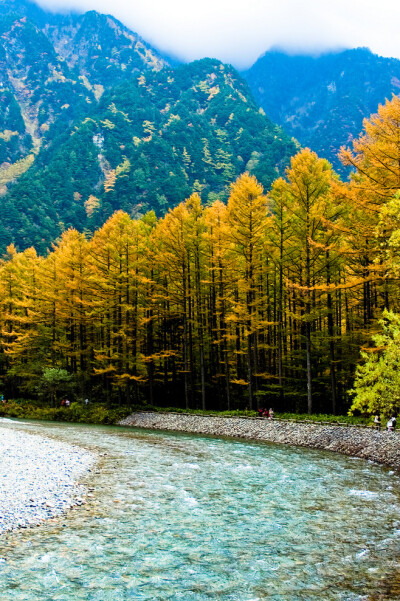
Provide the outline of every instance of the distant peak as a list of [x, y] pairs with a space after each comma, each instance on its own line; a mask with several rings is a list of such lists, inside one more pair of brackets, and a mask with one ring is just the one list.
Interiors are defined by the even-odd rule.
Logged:
[[[323, 48], [315, 48], [287, 47], [273, 46], [266, 52], [261, 56], [272, 55], [279, 55], [286, 56], [291, 58], [296, 57], [300, 57], [317, 58], [328, 55], [336, 55], [353, 50], [348, 48], [343, 47]], [[361, 49], [371, 52], [367, 48]]]

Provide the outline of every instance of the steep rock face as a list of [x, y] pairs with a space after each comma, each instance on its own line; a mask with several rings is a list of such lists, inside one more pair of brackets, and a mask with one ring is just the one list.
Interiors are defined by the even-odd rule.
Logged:
[[42, 250], [67, 227], [95, 229], [115, 210], [122, 209], [134, 216], [153, 209], [160, 215], [186, 198], [195, 190], [200, 193], [204, 201], [227, 197], [230, 183], [243, 171], [249, 170], [267, 187], [283, 171], [296, 149], [295, 143], [258, 108], [246, 84], [232, 67], [210, 59], [204, 59], [175, 69], [164, 69], [159, 72], [146, 72], [105, 93], [98, 104], [70, 130], [53, 139], [52, 144], [40, 153], [34, 166], [11, 189], [0, 205], [2, 243], [14, 241], [22, 248], [32, 244]]
[[268, 52], [257, 61], [249, 70], [243, 73], [256, 99], [271, 118], [285, 128], [288, 134], [294, 136], [303, 146], [307, 146], [332, 162], [335, 168], [343, 172], [343, 168], [337, 157], [337, 153], [342, 145], [349, 145], [362, 131], [362, 121], [376, 111], [380, 103], [400, 92], [400, 60], [383, 58], [373, 54], [367, 49], [360, 48], [317, 57], [303, 56], [289, 56], [280, 52]]
[[81, 76], [88, 86], [96, 86], [96, 92], [99, 97], [105, 88], [115, 85], [120, 81], [128, 78], [137, 73], [148, 69], [158, 71], [165, 66], [165, 61], [147, 44], [138, 35], [122, 25], [118, 20], [111, 16], [100, 14], [93, 10], [80, 16], [72, 15], [61, 18], [57, 24], [47, 24], [44, 28], [45, 33], [52, 42], [59, 56], [63, 57], [71, 68], [78, 69]]
[[105, 90], [123, 80], [148, 69], [157, 71], [165, 67], [165, 62], [150, 46], [112, 17], [98, 14], [94, 11], [81, 15], [64, 15], [48, 13], [26, 0], [0, 0], [0, 92], [2, 101], [0, 107], [0, 193], [4, 194], [9, 183], [15, 180], [31, 166], [40, 148], [45, 147], [61, 132], [70, 127], [73, 122], [87, 113], [91, 106], [97, 102]]
[[21, 109], [12, 92], [4, 86], [4, 82], [0, 82], [0, 171], [3, 165], [2, 171], [5, 172], [6, 166], [10, 166], [29, 154], [33, 148], [33, 141], [31, 136], [28, 132], [22, 116]]
[[0, 25], [1, 52], [0, 57], [0, 73], [3, 89], [12, 94], [20, 109], [26, 128], [36, 146], [40, 146], [41, 139], [45, 137], [51, 126], [61, 114], [64, 122], [70, 122], [85, 110], [87, 105], [94, 101], [93, 94], [89, 92], [80, 80], [77, 73], [70, 70], [67, 64], [56, 53], [52, 45], [44, 34], [31, 22], [25, 17], [10, 16], [1, 18]]

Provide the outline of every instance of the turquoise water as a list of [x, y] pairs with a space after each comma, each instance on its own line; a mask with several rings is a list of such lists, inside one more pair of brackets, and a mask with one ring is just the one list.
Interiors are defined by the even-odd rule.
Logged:
[[323, 452], [233, 440], [115, 428], [60, 425], [19, 424], [15, 426], [79, 444], [101, 453], [99, 465], [86, 482], [91, 489], [88, 503], [43, 526], [6, 535], [0, 541], [0, 599], [16, 601], [106, 601], [133, 600], [314, 601], [395, 599], [395, 596], [376, 597], [398, 571], [400, 549], [399, 478], [384, 468], [360, 460]]

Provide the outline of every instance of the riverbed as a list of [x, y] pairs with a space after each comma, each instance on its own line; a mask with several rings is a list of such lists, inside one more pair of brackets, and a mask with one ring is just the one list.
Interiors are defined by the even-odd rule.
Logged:
[[85, 503], [39, 527], [5, 534], [0, 538], [0, 599], [18, 601], [68, 601], [183, 600], [262, 601], [361, 601], [400, 598], [391, 592], [394, 575], [398, 573], [400, 552], [400, 515], [399, 476], [387, 468], [359, 459], [327, 452], [258, 442], [134, 429], [60, 424], [8, 423], [0, 425], [83, 447], [98, 457], [97, 466], [80, 483], [86, 488]]
[[[11, 427], [7, 428], [3, 427], [0, 432], [0, 534], [17, 527], [22, 528], [39, 525], [46, 520], [58, 516], [74, 505], [83, 503], [80, 497], [84, 490], [77, 482], [93, 465], [95, 461], [94, 456], [82, 448], [32, 433], [27, 433]], [[4, 424], [9, 420], [0, 420]]]

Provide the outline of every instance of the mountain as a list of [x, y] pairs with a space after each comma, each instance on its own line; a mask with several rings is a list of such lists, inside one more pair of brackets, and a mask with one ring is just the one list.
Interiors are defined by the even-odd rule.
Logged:
[[335, 168], [343, 173], [344, 169], [337, 157], [337, 153], [342, 145], [349, 145], [353, 139], [358, 137], [362, 129], [362, 121], [377, 111], [378, 105], [394, 94], [400, 94], [400, 61], [396, 59], [382, 58], [363, 48], [359, 48], [315, 57], [309, 56], [292, 56], [276, 51], [267, 52], [248, 70], [242, 74], [247, 81], [256, 99], [271, 119], [282, 126], [288, 134], [295, 137], [303, 146], [307, 146], [332, 162]]
[[33, 2], [26, 0], [0, 0], [0, 19], [5, 17], [12, 21], [25, 20], [29, 21], [44, 34], [52, 46], [60, 61], [66, 61], [70, 69], [75, 67], [87, 86], [109, 87], [139, 71], [146, 69], [160, 70], [167, 62], [162, 56], [136, 33], [132, 32], [113, 16], [101, 14], [93, 10], [86, 13], [69, 13], [65, 14], [46, 12]]
[[100, 15], [94, 11], [81, 15], [70, 14], [66, 15], [47, 13], [34, 4], [25, 0], [0, 0], [0, 193], [5, 193], [5, 186], [26, 171], [32, 164], [41, 146], [45, 145], [88, 111], [91, 105], [96, 105], [104, 90], [136, 74], [148, 70], [160, 70], [167, 63], [149, 45], [111, 16]]
[[230, 183], [245, 170], [249, 170], [267, 187], [283, 171], [297, 148], [296, 143], [266, 117], [255, 101], [247, 84], [232, 67], [209, 58], [173, 68], [146, 43], [112, 17], [92, 11], [82, 15], [52, 15], [26, 1], [0, 0], [0, 208], [0, 242], [3, 248], [12, 241], [21, 249], [33, 244], [42, 252], [68, 227], [93, 231], [114, 211], [122, 208], [134, 216], [154, 209], [159, 216], [197, 190], [205, 201], [227, 197]]
[[70, 130], [55, 138], [49, 147], [42, 150], [33, 166], [10, 189], [0, 202], [0, 238], [4, 244], [15, 241], [21, 249], [32, 244], [42, 250], [67, 227], [95, 229], [116, 210], [121, 208], [134, 216], [152, 209], [159, 215], [185, 199], [195, 190], [201, 194], [204, 201], [227, 197], [230, 183], [243, 171], [249, 170], [267, 187], [283, 171], [297, 146], [259, 110], [246, 84], [232, 67], [209, 58], [176, 68], [147, 73], [124, 82], [104, 94], [98, 104]]
[[0, 66], [3, 88], [7, 83], [19, 101], [36, 94], [47, 93], [42, 87], [57, 83], [59, 90], [53, 91], [53, 103], [58, 101], [57, 94], [65, 97], [67, 101], [71, 100], [66, 93], [66, 86], [60, 86], [59, 83], [67, 83], [73, 86], [80, 95], [86, 95], [86, 102], [91, 104], [94, 95], [98, 99], [105, 89], [134, 74], [147, 69], [159, 70], [166, 64], [164, 59], [137, 35], [126, 28], [117, 20], [110, 16], [98, 14], [94, 11], [80, 15], [59, 15], [45, 12], [34, 4], [26, 1], [0, 0], [0, 51], [3, 62]]
[[95, 11], [91, 11], [81, 15], [68, 15], [61, 18], [55, 23], [48, 23], [44, 26], [43, 30], [59, 56], [66, 61], [69, 66], [78, 70], [81, 78], [90, 89], [94, 90], [99, 97], [104, 89], [113, 86], [136, 73], [146, 70], [158, 71], [166, 65], [166, 61], [147, 43], [112, 16], [100, 14]]
[[2, 97], [0, 112], [1, 141], [0, 146], [0, 164], [11, 163], [39, 149], [43, 140], [49, 136], [49, 131], [58, 118], [62, 117], [63, 124], [70, 123], [86, 110], [87, 105], [95, 101], [93, 93], [86, 88], [76, 71], [70, 69], [67, 63], [60, 59], [51, 43], [38, 27], [25, 17], [17, 18], [12, 15], [0, 17], [0, 93]]

